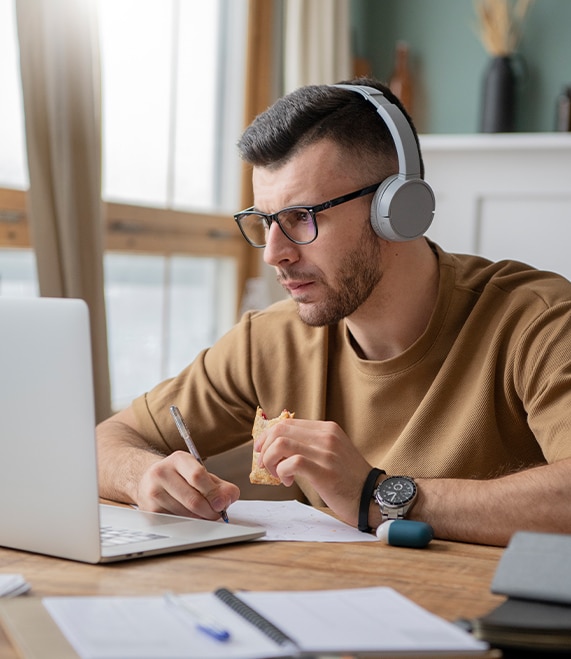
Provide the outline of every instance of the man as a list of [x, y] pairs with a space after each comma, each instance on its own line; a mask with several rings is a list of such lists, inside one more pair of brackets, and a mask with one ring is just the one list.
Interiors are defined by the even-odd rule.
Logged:
[[[509, 261], [495, 264], [478, 257], [448, 254], [422, 236], [404, 240], [388, 239], [372, 227], [372, 205], [379, 184], [399, 171], [401, 158], [390, 131], [372, 102], [353, 90], [334, 86], [307, 87], [281, 99], [246, 130], [239, 145], [242, 158], [253, 166], [254, 207], [235, 216], [248, 241], [264, 248], [264, 259], [292, 299], [248, 315], [176, 378], [162, 384], [98, 427], [101, 496], [136, 503], [144, 509], [214, 519], [239, 496], [237, 487], [207, 472], [186, 450], [168, 411], [176, 404], [188, 422], [203, 458], [248, 441], [257, 404], [271, 417], [287, 408], [296, 414], [267, 431], [256, 443], [262, 464], [288, 487], [296, 481], [312, 504], [329, 506], [341, 519], [364, 530], [375, 530], [384, 518], [402, 516], [431, 523], [437, 537], [461, 541], [505, 545], [516, 529], [571, 532], [571, 511], [566, 488], [571, 478], [571, 284], [560, 277]], [[397, 106], [415, 131], [398, 100], [386, 88], [370, 79], [353, 82], [381, 90], [388, 101]], [[394, 497], [416, 489], [416, 499], [391, 508]]]

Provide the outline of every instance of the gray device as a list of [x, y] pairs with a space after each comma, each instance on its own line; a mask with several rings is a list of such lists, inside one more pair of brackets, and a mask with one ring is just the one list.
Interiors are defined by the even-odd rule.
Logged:
[[378, 236], [389, 241], [406, 241], [413, 240], [423, 235], [431, 225], [435, 209], [435, 196], [429, 184], [420, 177], [420, 156], [414, 134], [406, 118], [399, 108], [388, 100], [381, 91], [369, 86], [338, 84], [333, 86], [352, 91], [361, 95], [373, 105], [391, 133], [397, 152], [399, 168], [398, 174], [386, 178], [375, 193], [371, 206], [371, 225]]
[[[265, 534], [262, 528], [145, 512], [133, 508], [99, 504], [98, 494], [91, 350], [88, 306], [82, 300], [47, 298], [0, 298], [0, 546], [90, 563], [115, 561], [254, 539]], [[125, 544], [101, 545], [101, 526], [112, 527], [112, 534], [128, 537]]]
[[515, 598], [571, 605], [571, 535], [566, 534], [519, 531], [514, 534], [502, 555], [492, 581], [491, 589], [493, 593], [505, 595]]

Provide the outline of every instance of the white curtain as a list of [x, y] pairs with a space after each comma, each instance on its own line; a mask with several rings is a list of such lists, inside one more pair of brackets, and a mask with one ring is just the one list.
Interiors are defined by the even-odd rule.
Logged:
[[107, 418], [111, 412], [103, 273], [103, 232], [101, 198], [101, 135], [99, 57], [95, 4], [82, 0], [16, 0], [16, 6], [30, 186], [27, 200], [32, 239], [37, 263], [41, 296], [83, 298], [90, 309], [97, 421]]
[[284, 93], [288, 93], [301, 86], [312, 84], [330, 84], [353, 77], [353, 64], [352, 60], [349, 0], [285, 0], [284, 79]]

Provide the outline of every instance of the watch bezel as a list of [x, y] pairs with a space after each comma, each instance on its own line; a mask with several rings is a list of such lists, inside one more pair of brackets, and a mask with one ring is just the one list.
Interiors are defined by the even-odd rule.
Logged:
[[[404, 508], [413, 502], [417, 494], [417, 486], [413, 478], [406, 476], [399, 475], [397, 476], [390, 476], [382, 480], [377, 486], [374, 491], [374, 498], [380, 506], [383, 506], [394, 510]], [[382, 497], [382, 490], [384, 485], [390, 481], [398, 481], [403, 480], [411, 484], [413, 490], [410, 496], [406, 500], [395, 503], [388, 501]]]

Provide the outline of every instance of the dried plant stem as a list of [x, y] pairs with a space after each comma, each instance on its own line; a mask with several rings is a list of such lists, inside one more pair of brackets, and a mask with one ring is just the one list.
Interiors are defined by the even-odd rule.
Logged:
[[514, 53], [521, 38], [523, 22], [533, 0], [476, 0], [475, 10], [479, 20], [479, 36], [486, 50], [493, 56], [505, 56]]

